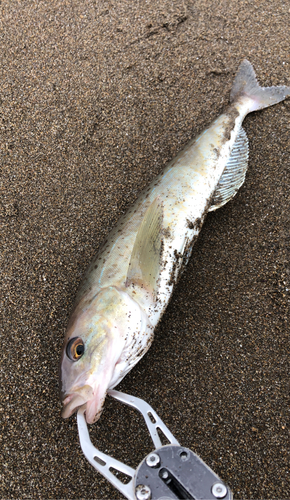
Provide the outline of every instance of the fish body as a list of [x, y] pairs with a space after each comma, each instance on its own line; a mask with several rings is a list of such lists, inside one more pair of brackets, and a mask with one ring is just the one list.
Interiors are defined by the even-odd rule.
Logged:
[[86, 418], [88, 423], [92, 423], [99, 417], [107, 390], [117, 385], [147, 351], [153, 340], [154, 330], [168, 303], [182, 267], [187, 263], [194, 243], [208, 211], [217, 209], [232, 198], [244, 181], [247, 168], [248, 154], [248, 143], [246, 135], [241, 126], [244, 118], [248, 113], [277, 103], [290, 94], [290, 87], [277, 87], [263, 88], [258, 85], [253, 69], [248, 61], [244, 61], [239, 68], [231, 94], [231, 106], [201, 134], [189, 142], [185, 147], [142, 192], [136, 201], [111, 232], [88, 269], [81, 285], [66, 333], [60, 367], [61, 398], [63, 402], [63, 417], [68, 417], [80, 406], [86, 403]]

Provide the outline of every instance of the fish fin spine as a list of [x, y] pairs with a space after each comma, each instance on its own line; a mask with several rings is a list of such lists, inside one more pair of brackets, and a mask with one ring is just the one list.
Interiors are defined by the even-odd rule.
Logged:
[[284, 86], [261, 87], [257, 81], [253, 67], [248, 60], [244, 60], [240, 65], [231, 90], [230, 98], [231, 102], [237, 101], [241, 97], [247, 97], [251, 99], [252, 103], [249, 112], [261, 109], [275, 104], [283, 100], [290, 95], [290, 87]]

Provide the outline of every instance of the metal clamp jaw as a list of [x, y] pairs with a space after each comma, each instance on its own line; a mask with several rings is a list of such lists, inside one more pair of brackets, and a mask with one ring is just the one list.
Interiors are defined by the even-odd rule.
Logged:
[[[117, 489], [129, 500], [169, 500], [178, 499], [211, 500], [221, 499], [232, 500], [232, 494], [230, 490], [208, 466], [194, 453], [190, 450], [181, 446], [150, 405], [141, 399], [113, 390], [109, 390], [108, 394], [118, 400], [136, 409], [142, 414], [156, 449], [147, 456], [140, 464], [136, 470], [96, 449], [91, 442], [85, 418], [85, 405], [78, 410], [77, 418], [79, 437], [82, 450], [87, 459], [95, 469], [99, 472]], [[127, 484], [122, 483], [113, 473], [112, 469], [123, 473], [132, 478]], [[163, 447], [158, 432], [158, 428], [165, 435], [170, 444]]]

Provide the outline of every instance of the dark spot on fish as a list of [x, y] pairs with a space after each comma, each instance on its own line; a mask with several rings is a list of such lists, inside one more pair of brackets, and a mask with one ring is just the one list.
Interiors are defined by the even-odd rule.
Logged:
[[179, 273], [176, 273], [177, 267], [179, 267], [180, 263], [180, 259], [183, 257], [181, 253], [179, 253], [175, 248], [174, 253], [174, 255], [175, 259], [173, 263], [172, 269], [171, 271], [169, 280], [167, 284], [170, 286], [171, 285], [175, 285], [173, 284], [177, 283]]
[[214, 193], [207, 201], [205, 207], [202, 217], [202, 225], [208, 212], [210, 207], [212, 206], [213, 199]]
[[213, 149], [213, 153], [216, 155], [216, 159], [218, 159], [220, 155], [220, 150], [219, 149], [214, 147]]
[[162, 234], [163, 234], [165, 238], [170, 238], [171, 234], [169, 227], [165, 228], [162, 229]]
[[198, 218], [195, 220], [194, 227], [195, 229], [199, 231], [200, 231], [203, 224], [203, 218]]
[[235, 126], [235, 121], [239, 114], [238, 110], [233, 106], [231, 106], [225, 113], [228, 119], [228, 123], [225, 127], [222, 139], [221, 141], [222, 143], [223, 144], [231, 139], [231, 133]]
[[194, 244], [198, 237], [198, 234], [196, 234], [190, 241], [189, 238], [185, 246], [184, 255], [183, 268], [182, 266], [181, 273], [182, 273], [184, 269], [188, 262], [191, 255]]
[[199, 232], [203, 224], [203, 221], [204, 217], [200, 218], [198, 218], [193, 221], [191, 221], [188, 219], [186, 219], [187, 223], [187, 227], [192, 230], [197, 230]]
[[188, 219], [186, 219], [187, 227], [192, 230], [193, 228], [194, 230], [194, 224]]
[[161, 261], [164, 250], [164, 241], [162, 237], [161, 241], [160, 250], [160, 263]]
[[181, 257], [182, 259], [182, 254], [175, 249], [174, 251], [174, 255], [177, 262]]

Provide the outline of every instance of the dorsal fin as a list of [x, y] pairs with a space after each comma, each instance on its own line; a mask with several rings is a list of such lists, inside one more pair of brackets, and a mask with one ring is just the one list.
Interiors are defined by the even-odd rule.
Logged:
[[137, 233], [127, 273], [126, 286], [133, 284], [143, 286], [155, 296], [157, 288], [157, 282], [159, 275], [162, 240], [163, 208], [158, 196], [151, 204], [146, 211], [142, 222]]
[[221, 207], [233, 198], [241, 186], [244, 182], [248, 164], [248, 141], [245, 130], [241, 127], [240, 131], [234, 144], [230, 157], [218, 184], [214, 193], [211, 207], [210, 207], [209, 211], [215, 210]]

